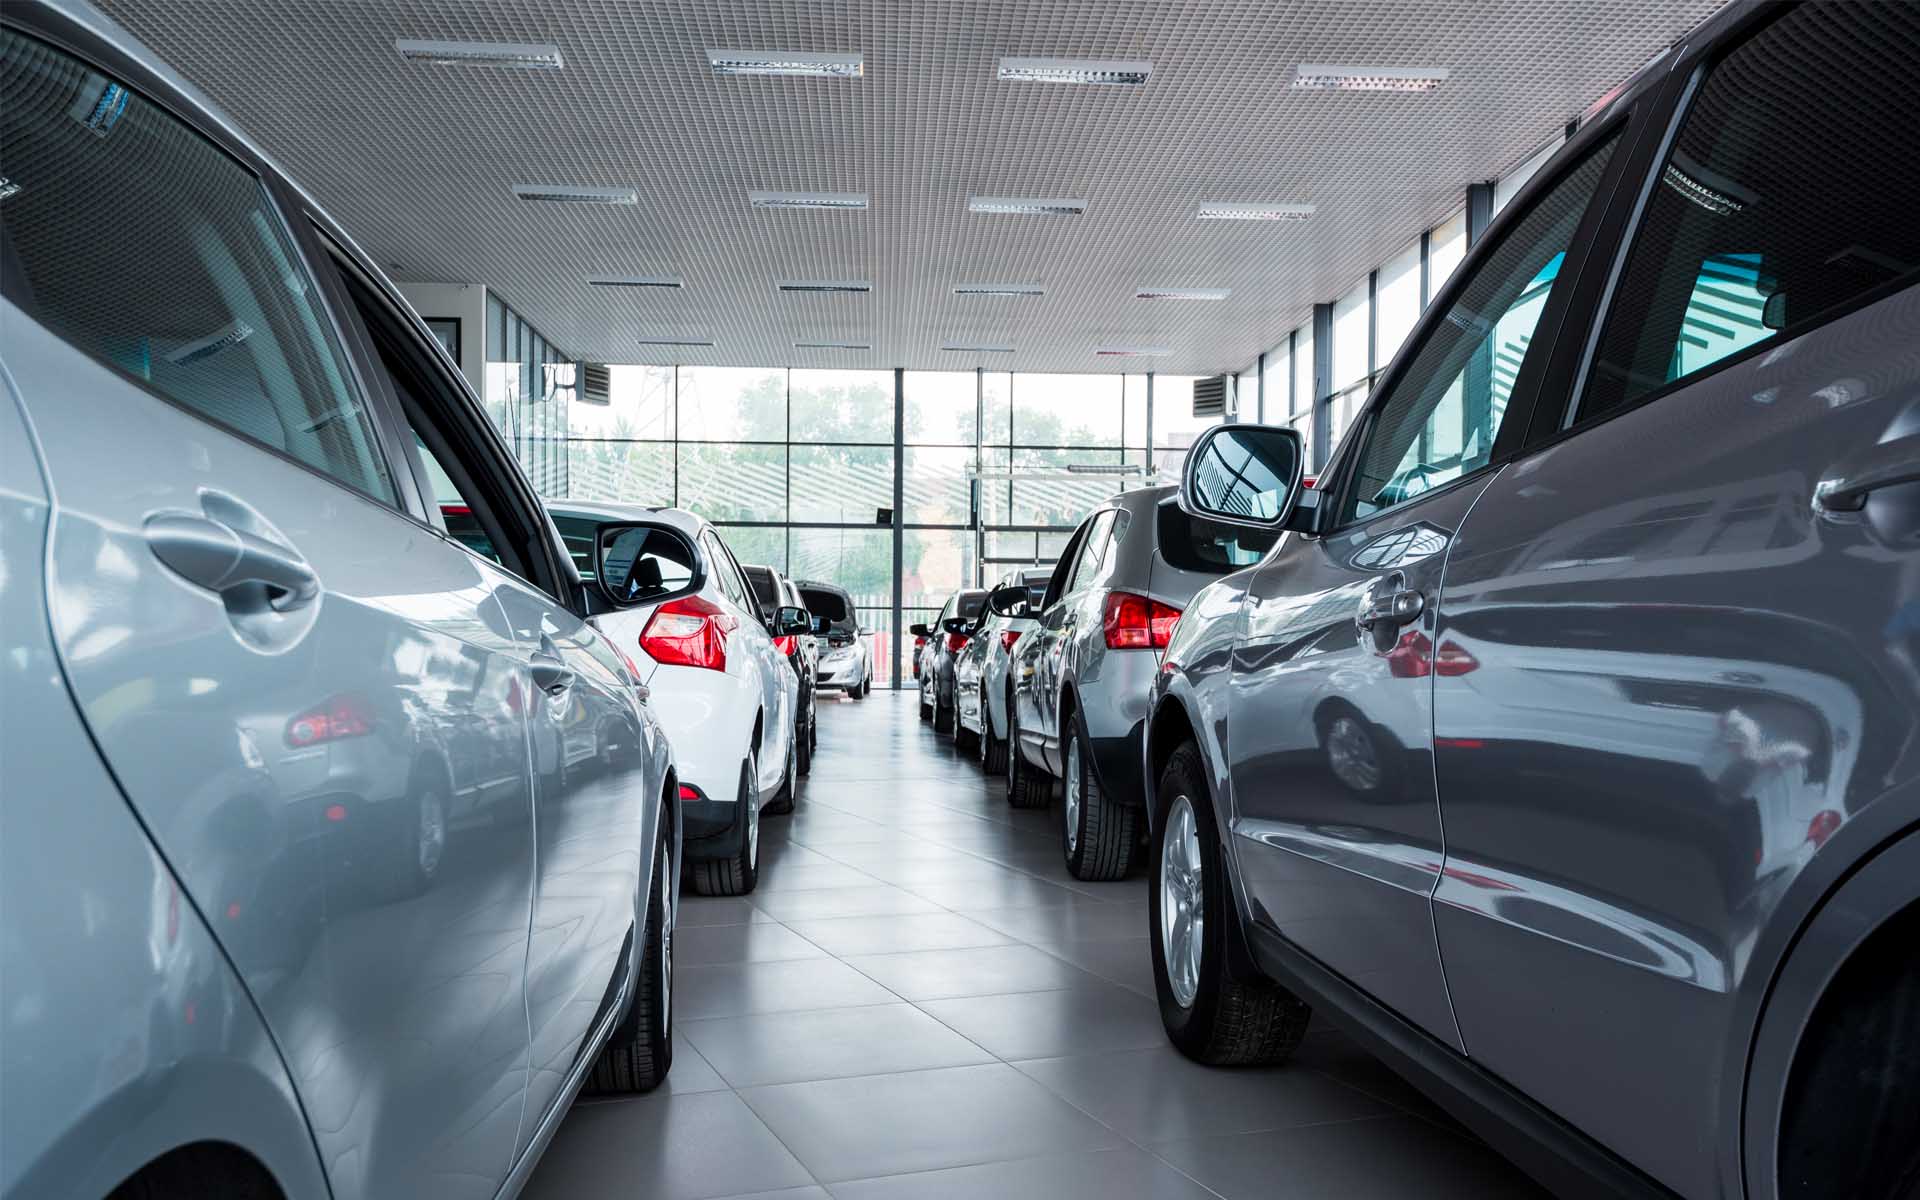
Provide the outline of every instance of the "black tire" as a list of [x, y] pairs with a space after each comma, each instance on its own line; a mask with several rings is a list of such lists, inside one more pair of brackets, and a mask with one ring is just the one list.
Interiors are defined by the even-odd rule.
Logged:
[[799, 774], [798, 763], [802, 740], [796, 735], [795, 742], [789, 747], [789, 756], [784, 781], [778, 794], [767, 805], [765, 811], [770, 814], [783, 815], [792, 813], [795, 807]]
[[934, 706], [926, 702], [924, 689], [922, 690], [919, 705], [919, 717], [924, 722], [932, 722], [934, 718]]
[[863, 699], [871, 687], [871, 676], [862, 680], [861, 684], [848, 690], [849, 696], [855, 700]]
[[797, 774], [804, 776], [810, 774], [815, 744], [815, 715], [810, 711], [805, 722], [796, 733]]
[[982, 731], [979, 742], [982, 769], [988, 777], [997, 777], [1007, 770], [1007, 741], [993, 736], [990, 711], [983, 687], [981, 698], [981, 713]]
[[758, 851], [757, 747], [750, 749], [742, 767], [737, 802], [740, 814], [733, 845], [725, 857], [699, 860], [692, 864], [691, 877], [696, 893], [708, 896], [738, 896], [752, 893], [757, 882], [759, 860]]
[[972, 754], [978, 751], [981, 740], [980, 734], [966, 726], [957, 719], [957, 709], [953, 733], [956, 750], [963, 753]]
[[1018, 742], [1017, 714], [1010, 709], [1009, 718], [1009, 762], [1007, 776], [1007, 800], [1012, 807], [1020, 809], [1037, 809], [1046, 807], [1052, 800], [1052, 779], [1038, 768], [1026, 761]]
[[940, 703], [936, 692], [935, 712], [932, 721], [935, 734], [954, 736], [957, 724], [955, 707]]
[[[1236, 918], [1228, 895], [1224, 867], [1199, 750], [1190, 742], [1177, 748], [1163, 773], [1156, 794], [1155, 837], [1149, 853], [1149, 940], [1163, 1025], [1172, 1044], [1191, 1060], [1215, 1066], [1273, 1064], [1289, 1057], [1304, 1036], [1312, 1009], [1295, 994], [1264, 978], [1239, 978], [1232, 972], [1227, 953], [1227, 922]], [[1163, 888], [1170, 815], [1182, 798], [1191, 808], [1201, 866], [1202, 933], [1197, 985], [1190, 1003], [1182, 1006], [1170, 979], [1163, 927]]]
[[1071, 731], [1068, 754], [1078, 758], [1077, 764], [1070, 757], [1063, 785], [1063, 815], [1062, 846], [1068, 872], [1082, 881], [1105, 882], [1124, 880], [1134, 867], [1139, 838], [1141, 811], [1121, 803], [1099, 784], [1090, 743], [1076, 715], [1068, 722]]
[[589, 1076], [586, 1090], [602, 1093], [645, 1093], [656, 1089], [665, 1079], [672, 1065], [672, 991], [673, 875], [671, 831], [662, 820], [644, 924], [637, 932], [642, 938], [642, 951], [635, 965], [636, 980], [628, 1012], [610, 1036]]

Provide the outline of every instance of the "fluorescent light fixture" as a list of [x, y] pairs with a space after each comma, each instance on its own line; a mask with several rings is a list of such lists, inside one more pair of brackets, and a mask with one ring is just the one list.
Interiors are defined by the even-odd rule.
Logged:
[[1161, 357], [1169, 355], [1171, 351], [1166, 348], [1131, 346], [1106, 346], [1095, 349], [1095, 355], [1101, 357]]
[[712, 347], [716, 344], [710, 340], [704, 340], [673, 338], [639, 338], [636, 343], [643, 346], [664, 347]]
[[982, 196], [968, 196], [969, 212], [987, 214], [1049, 215], [1080, 215], [1088, 208], [1086, 200]]
[[1013, 353], [1015, 348], [1010, 345], [949, 343], [943, 345], [941, 349], [948, 352], [994, 354]]
[[623, 277], [597, 277], [586, 280], [590, 286], [612, 288], [639, 288], [680, 289], [684, 287], [683, 279], [676, 277]]
[[1135, 299], [1151, 300], [1223, 301], [1230, 295], [1230, 289], [1220, 288], [1156, 288], [1144, 287], [1136, 290]]
[[843, 78], [861, 78], [864, 74], [864, 57], [862, 53], [818, 53], [708, 48], [707, 56], [714, 74], [720, 76], [769, 76]]
[[1006, 297], [1037, 297], [1045, 294], [1044, 287], [1036, 285], [986, 283], [956, 285], [953, 289], [954, 295], [968, 295]]
[[778, 282], [778, 289], [783, 292], [809, 294], [864, 294], [873, 290], [869, 281], [793, 280]]
[[1199, 219], [1261, 221], [1302, 221], [1315, 213], [1316, 208], [1313, 204], [1202, 201], [1195, 214]]
[[859, 351], [866, 351], [871, 350], [871, 345], [866, 343], [818, 342], [801, 341], [794, 344], [795, 349]]
[[399, 39], [393, 44], [404, 60], [438, 65], [482, 66], [508, 68], [558, 70], [564, 65], [560, 50], [555, 45]]
[[1144, 474], [1144, 467], [1139, 464], [1066, 464], [1064, 470], [1072, 474], [1107, 475], [1129, 477]]
[[750, 207], [767, 209], [866, 210], [869, 205], [868, 193], [772, 191], [748, 191]]
[[1003, 57], [999, 60], [998, 79], [1004, 81], [1137, 86], [1146, 82], [1153, 70], [1153, 62], [1077, 59], [1042, 57]]
[[555, 185], [515, 184], [512, 189], [514, 195], [523, 200], [561, 203], [615, 205], [637, 205], [637, 192], [634, 188]]
[[1449, 69], [1438, 67], [1391, 67], [1321, 64], [1299, 64], [1291, 86], [1297, 90], [1397, 92], [1424, 92], [1433, 90], [1449, 77]]

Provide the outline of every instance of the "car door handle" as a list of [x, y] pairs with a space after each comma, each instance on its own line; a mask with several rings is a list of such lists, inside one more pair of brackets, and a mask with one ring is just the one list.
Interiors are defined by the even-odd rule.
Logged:
[[1420, 591], [1407, 587], [1404, 575], [1397, 572], [1378, 581], [1363, 596], [1356, 624], [1363, 631], [1404, 626], [1419, 617], [1424, 609], [1424, 596]]
[[264, 588], [267, 607], [284, 614], [312, 604], [322, 592], [317, 574], [294, 549], [211, 517], [182, 513], [160, 513], [146, 519], [143, 532], [154, 555], [172, 571], [193, 583], [226, 596], [250, 585]]
[[549, 637], [543, 635], [540, 648], [530, 658], [529, 662], [534, 685], [549, 695], [557, 697], [565, 693], [574, 681], [575, 672], [565, 665]]
[[1920, 481], [1920, 433], [1877, 444], [1816, 485], [1814, 503], [1816, 511], [1827, 513], [1858, 512], [1864, 508], [1871, 493], [1876, 490]]

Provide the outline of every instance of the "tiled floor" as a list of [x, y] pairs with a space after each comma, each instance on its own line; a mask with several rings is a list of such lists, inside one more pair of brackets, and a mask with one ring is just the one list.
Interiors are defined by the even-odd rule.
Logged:
[[686, 899], [676, 937], [676, 1059], [667, 1087], [645, 1098], [581, 1101], [567, 1119], [525, 1193], [534, 1200], [612, 1197], [663, 1200], [777, 1195], [788, 1200], [1070, 1200], [1074, 1198], [1495, 1197], [1539, 1195], [1524, 1178], [1336, 1030], [1316, 1027], [1292, 1063], [1269, 1070], [1206, 1070], [1175, 1054], [1162, 1036], [1147, 949], [1144, 882], [1080, 884], [1061, 865], [1054, 814], [1010, 810], [1001, 789], [916, 719], [912, 695], [877, 693], [862, 702], [822, 700], [820, 754], [793, 816], [765, 818], [761, 883], [750, 899]]

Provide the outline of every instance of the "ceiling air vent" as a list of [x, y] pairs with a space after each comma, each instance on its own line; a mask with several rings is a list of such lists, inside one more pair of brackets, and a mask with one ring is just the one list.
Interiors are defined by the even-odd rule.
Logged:
[[866, 210], [869, 206], [869, 196], [865, 193], [808, 192], [788, 191], [749, 191], [748, 196], [750, 207], [761, 209], [846, 210]]
[[579, 374], [582, 383], [575, 398], [581, 403], [597, 406], [610, 406], [610, 371], [608, 365], [601, 363], [581, 363]]
[[815, 341], [801, 341], [793, 343], [796, 349], [809, 350], [866, 351], [871, 350], [871, 345], [866, 343], [854, 343]]
[[1145, 84], [1153, 70], [1153, 63], [1149, 61], [1125, 61], [1074, 59], [1041, 57], [1002, 57], [999, 62], [997, 79], [1004, 81], [1134, 86]]
[[1235, 411], [1234, 378], [1223, 374], [1196, 380], [1193, 386], [1192, 413], [1194, 417], [1212, 417], [1229, 415]]
[[1010, 345], [947, 343], [942, 346], [942, 350], [947, 352], [989, 354], [998, 354], [1013, 353], [1015, 348]]
[[1103, 346], [1095, 349], [1096, 357], [1163, 357], [1172, 353], [1168, 348], [1133, 346]]
[[1223, 288], [1152, 288], [1144, 287], [1136, 290], [1135, 299], [1151, 300], [1224, 301], [1229, 295], [1231, 290]]
[[789, 293], [812, 294], [863, 294], [872, 291], [872, 283], [865, 281], [782, 281], [777, 285], [780, 291]]
[[861, 78], [864, 73], [864, 57], [862, 53], [819, 53], [725, 49], [711, 49], [707, 51], [710, 67], [716, 76], [768, 76], [842, 78]]
[[552, 45], [400, 39], [393, 44], [404, 60], [435, 65], [478, 66], [517, 69], [560, 70], [564, 65], [559, 47]]
[[607, 288], [680, 289], [684, 287], [683, 279], [676, 277], [622, 277], [599, 277], [591, 278], [587, 281], [590, 286]]
[[1382, 92], [1426, 92], [1434, 90], [1449, 77], [1449, 69], [1438, 67], [1388, 67], [1321, 64], [1300, 64], [1291, 86], [1296, 90], [1361, 91]]
[[969, 212], [981, 214], [1051, 215], [1080, 215], [1086, 211], [1087, 202], [1081, 199], [1033, 198], [982, 196], [970, 196], [968, 200]]
[[1200, 203], [1196, 213], [1198, 219], [1214, 220], [1277, 221], [1300, 221], [1310, 217], [1316, 210], [1313, 204], [1286, 203], [1232, 202], [1209, 201]]
[[952, 290], [955, 295], [1007, 297], [1036, 297], [1045, 295], [1045, 288], [1038, 285], [980, 283], [956, 285]]
[[527, 201], [605, 205], [637, 205], [636, 189], [615, 187], [583, 187], [579, 186], [518, 184], [512, 187], [514, 196]]
[[661, 347], [712, 347], [716, 344], [711, 340], [706, 340], [675, 338], [639, 338], [636, 343], [642, 346]]

